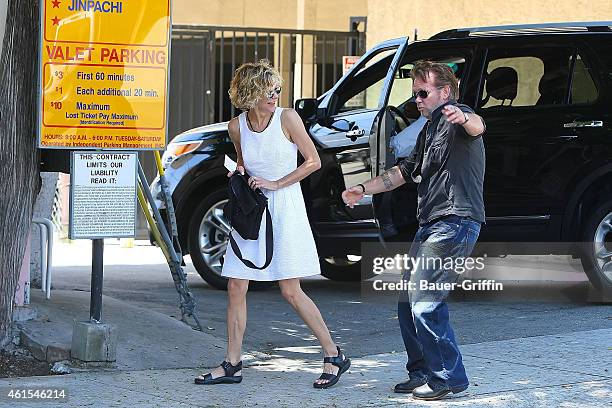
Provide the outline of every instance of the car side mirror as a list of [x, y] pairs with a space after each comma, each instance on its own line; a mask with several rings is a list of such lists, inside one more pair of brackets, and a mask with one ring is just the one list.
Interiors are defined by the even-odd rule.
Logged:
[[294, 108], [301, 118], [305, 121], [309, 121], [311, 122], [316, 120], [316, 113], [318, 102], [318, 100], [314, 98], [305, 98], [303, 99], [298, 99], [295, 103]]

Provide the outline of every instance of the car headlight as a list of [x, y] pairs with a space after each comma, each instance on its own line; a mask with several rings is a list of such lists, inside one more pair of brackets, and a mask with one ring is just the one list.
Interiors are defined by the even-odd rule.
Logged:
[[189, 141], [183, 142], [169, 143], [166, 150], [162, 156], [162, 165], [164, 168], [166, 167], [175, 160], [180, 157], [196, 150], [201, 146], [202, 142], [201, 140], [199, 141]]

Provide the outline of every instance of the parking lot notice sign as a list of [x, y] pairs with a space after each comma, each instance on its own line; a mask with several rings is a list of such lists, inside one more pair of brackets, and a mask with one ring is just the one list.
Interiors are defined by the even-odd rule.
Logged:
[[164, 148], [166, 143], [170, 20], [170, 0], [133, 0], [111, 1], [73, 0], [41, 0], [41, 35], [39, 147], [44, 148], [150, 150]]
[[359, 56], [343, 56], [342, 58], [343, 74], [345, 74], [357, 63], [360, 58]]
[[84, 151], [80, 152], [72, 152], [71, 161], [70, 218], [69, 239], [87, 239], [131, 237], [135, 235], [136, 218], [137, 152], [107, 152], [103, 153]]

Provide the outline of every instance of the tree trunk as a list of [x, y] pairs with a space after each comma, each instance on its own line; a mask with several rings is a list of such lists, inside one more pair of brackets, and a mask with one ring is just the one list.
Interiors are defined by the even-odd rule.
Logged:
[[37, 99], [39, 32], [39, 0], [8, 0], [6, 24], [0, 58], [0, 248], [0, 348], [6, 344], [8, 332], [11, 324], [14, 296], [32, 218], [33, 207], [37, 193], [40, 187], [39, 168], [39, 155], [37, 149], [37, 116], [38, 110]]

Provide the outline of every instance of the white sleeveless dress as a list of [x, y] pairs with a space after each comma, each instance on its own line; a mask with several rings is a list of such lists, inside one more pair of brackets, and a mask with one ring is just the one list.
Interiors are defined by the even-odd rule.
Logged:
[[[262, 281], [272, 281], [316, 275], [320, 274], [319, 260], [314, 240], [308, 219], [300, 183], [295, 183], [289, 186], [275, 191], [261, 189], [268, 198], [268, 207], [272, 217], [274, 247], [272, 260], [268, 267], [262, 270], [252, 269], [246, 266], [235, 254], [228, 244], [221, 275], [225, 277]], [[239, 114], [240, 140], [245, 169], [249, 175], [273, 181], [280, 179], [295, 170], [297, 166], [297, 146], [288, 140], [284, 134], [281, 125], [282, 108], [277, 107], [267, 128], [260, 133], [251, 131], [247, 126], [245, 113]], [[258, 240], [245, 240], [235, 231], [231, 231], [244, 257], [256, 265], [261, 266], [265, 261], [265, 216], [263, 216]]]

